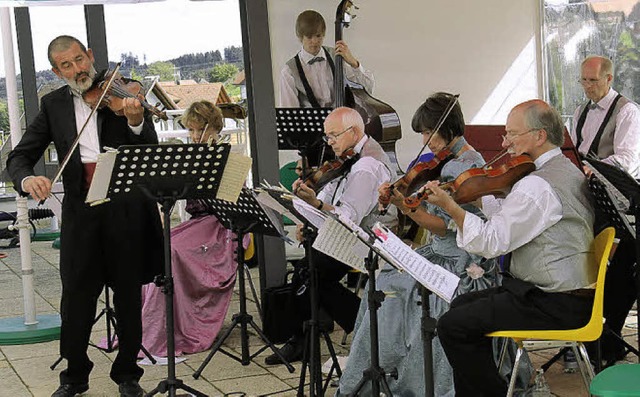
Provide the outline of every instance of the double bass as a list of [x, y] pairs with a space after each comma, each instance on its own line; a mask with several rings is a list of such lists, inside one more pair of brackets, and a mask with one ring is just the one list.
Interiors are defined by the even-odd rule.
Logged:
[[[402, 137], [400, 122], [397, 112], [388, 104], [373, 97], [360, 85], [345, 79], [344, 74], [344, 65], [342, 56], [336, 54], [335, 59], [334, 91], [335, 99], [335, 108], [345, 106], [355, 109], [362, 116], [365, 126], [365, 133], [377, 141], [398, 169], [397, 158], [395, 151], [395, 142]], [[343, 39], [343, 28], [349, 26], [351, 19], [350, 9], [353, 5], [352, 0], [342, 0], [337, 8], [335, 26], [335, 42]]]

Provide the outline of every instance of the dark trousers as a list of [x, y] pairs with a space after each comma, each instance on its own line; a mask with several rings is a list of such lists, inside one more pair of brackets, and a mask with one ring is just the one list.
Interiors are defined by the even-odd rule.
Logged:
[[[312, 251], [314, 266], [317, 270], [319, 306], [347, 332], [351, 332], [355, 326], [355, 322], [360, 303], [360, 298], [354, 293], [340, 283], [340, 281], [347, 273], [351, 268], [329, 256], [313, 249]], [[310, 288], [307, 288], [304, 293], [298, 296], [296, 308], [300, 326], [295, 334], [299, 336], [303, 334], [302, 322], [311, 318], [311, 313]]]
[[139, 237], [133, 235], [139, 231], [127, 228], [126, 219], [130, 216], [118, 206], [105, 204], [93, 208], [79, 203], [71, 206], [67, 201], [63, 209], [63, 224], [61, 238], [61, 261], [60, 266], [62, 282], [60, 354], [67, 360], [68, 366], [60, 375], [60, 383], [86, 383], [93, 364], [86, 353], [96, 312], [98, 299], [106, 284], [113, 289], [113, 300], [118, 328], [119, 349], [109, 375], [116, 383], [141, 378], [143, 371], [136, 362], [142, 339], [141, 310], [141, 258]]
[[[637, 298], [638, 290], [637, 290], [634, 267], [636, 260], [635, 241], [631, 240], [622, 240], [618, 246], [614, 256], [608, 268], [605, 282], [604, 301], [604, 315], [607, 327], [615, 334], [619, 336], [629, 311], [632, 307]], [[608, 333], [603, 333], [601, 340], [603, 358], [607, 360], [613, 360], [617, 359], [620, 352], [624, 349], [615, 336]]]
[[504, 397], [508, 387], [506, 380], [500, 376], [494, 359], [491, 338], [484, 336], [490, 332], [501, 330], [546, 329], [569, 329], [583, 326], [589, 321], [593, 299], [562, 293], [546, 293], [532, 285], [521, 280], [504, 278], [503, 286], [465, 294], [454, 299], [449, 310], [438, 321], [437, 332], [447, 357], [453, 369], [456, 397]]

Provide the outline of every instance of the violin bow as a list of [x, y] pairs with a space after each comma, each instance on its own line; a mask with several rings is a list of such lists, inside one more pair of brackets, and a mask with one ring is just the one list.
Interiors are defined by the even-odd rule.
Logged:
[[424, 150], [430, 142], [433, 137], [439, 130], [444, 123], [457, 102], [460, 94], [455, 94], [451, 99], [437, 123], [432, 133], [426, 143], [425, 143], [412, 163], [415, 165], [420, 157]]
[[[60, 178], [73, 153], [78, 145], [81, 137], [85, 130], [88, 123], [98, 108], [98, 106], [102, 101], [106, 95], [111, 85], [114, 80], [121, 65], [121, 62], [117, 63], [114, 71], [102, 93], [95, 107], [91, 109], [91, 111], [89, 115], [85, 121], [80, 131], [77, 135], [70, 148], [68, 152], [60, 166], [52, 182], [52, 187]], [[44, 199], [39, 202], [39, 205], [43, 205], [46, 199]]]

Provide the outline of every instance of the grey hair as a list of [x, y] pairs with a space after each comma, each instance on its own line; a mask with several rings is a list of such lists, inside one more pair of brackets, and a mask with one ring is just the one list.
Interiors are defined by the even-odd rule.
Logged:
[[603, 76], [609, 74], [613, 76], [614, 72], [614, 66], [612, 60], [607, 57], [596, 55], [591, 55], [586, 58], [582, 61], [581, 66], [584, 66], [585, 63], [591, 60], [596, 59], [600, 61], [600, 71]]
[[74, 37], [66, 35], [62, 35], [57, 37], [51, 41], [48, 47], [48, 58], [50, 63], [53, 68], [58, 68], [53, 59], [53, 53], [64, 51], [68, 49], [75, 43], [77, 43], [83, 52], [87, 54], [87, 50], [84, 44]]
[[345, 127], [353, 127], [354, 131], [360, 136], [364, 135], [365, 128], [363, 120], [361, 116], [356, 110], [346, 107], [338, 107], [331, 112], [327, 119], [333, 115], [333, 117], [339, 117], [340, 120]]
[[561, 117], [557, 110], [545, 102], [540, 100], [531, 100], [518, 105], [523, 107], [525, 124], [528, 129], [535, 129], [539, 130], [544, 129], [547, 133], [547, 140], [554, 145], [560, 147], [564, 142], [564, 125]]

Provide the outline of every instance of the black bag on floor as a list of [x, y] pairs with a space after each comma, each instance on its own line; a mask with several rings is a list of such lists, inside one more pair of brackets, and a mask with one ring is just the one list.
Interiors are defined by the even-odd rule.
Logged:
[[[281, 286], [268, 288], [264, 291], [263, 314], [263, 330], [271, 342], [277, 344], [284, 343], [302, 327], [302, 323], [297, 308], [299, 295], [305, 291], [308, 280], [308, 274], [305, 273], [306, 269], [306, 265], [302, 266], [296, 266], [293, 271], [288, 271], [285, 284]], [[291, 275], [291, 281], [287, 280]]]

